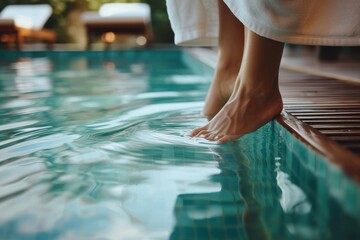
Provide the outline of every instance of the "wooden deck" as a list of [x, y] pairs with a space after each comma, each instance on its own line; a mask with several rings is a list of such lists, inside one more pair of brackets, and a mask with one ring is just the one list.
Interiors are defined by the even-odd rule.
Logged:
[[[287, 66], [283, 66], [280, 71], [280, 90], [283, 96], [284, 110], [276, 120], [296, 137], [300, 139], [312, 148], [339, 166], [352, 178], [360, 183], [360, 86], [359, 82], [350, 84], [348, 79], [336, 79], [330, 75], [319, 76], [306, 71], [296, 70]], [[191, 53], [210, 66], [215, 67], [216, 63], [216, 52], [207, 50], [191, 50]]]
[[341, 82], [334, 79], [315, 76], [304, 73], [287, 70], [282, 69], [280, 75], [280, 87], [283, 98], [285, 111], [318, 131], [347, 149], [360, 156], [360, 86], [347, 84]]
[[321, 77], [282, 68], [280, 72], [280, 90], [283, 96], [284, 110], [282, 114], [275, 119], [296, 136], [307, 144], [316, 151], [320, 153], [339, 166], [351, 177], [360, 183], [360, 86], [356, 84], [350, 84], [342, 82], [332, 78], [325, 77]]

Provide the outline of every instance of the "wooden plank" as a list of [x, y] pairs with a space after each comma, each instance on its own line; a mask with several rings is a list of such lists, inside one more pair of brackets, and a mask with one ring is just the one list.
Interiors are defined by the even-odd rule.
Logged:
[[[344, 170], [348, 175], [360, 183], [360, 85], [351, 85], [346, 83], [347, 79], [335, 79], [330, 76], [316, 76], [307, 72], [295, 71], [281, 67], [279, 77], [279, 85], [284, 104], [284, 111], [275, 120], [288, 130], [295, 136]], [[202, 61], [215, 68], [217, 58], [213, 51], [199, 50], [192, 51], [192, 54], [199, 57]], [[212, 51], [213, 55], [205, 54]]]
[[356, 135], [360, 135], [360, 130], [356, 129], [355, 130], [343, 129], [333, 129], [329, 130], [325, 129], [327, 130], [318, 130], [325, 135], [330, 135], [328, 136], [335, 135], [351, 135], [349, 136]]
[[333, 120], [340, 121], [345, 121], [349, 120], [359, 122], [360, 120], [360, 114], [356, 115], [334, 115], [336, 116], [330, 115], [304, 115], [299, 115], [301, 114], [295, 115], [293, 113], [293, 117], [294, 116], [298, 119], [306, 121], [306, 120], [313, 121], [328, 120], [335, 121]]
[[324, 123], [328, 124], [331, 123], [335, 125], [341, 125], [349, 123], [359, 124], [359, 119], [325, 119], [305, 119], [297, 118], [302, 120], [306, 123], [311, 124], [320, 124]]
[[280, 75], [280, 88], [283, 98], [285, 113], [277, 120], [300, 138], [312, 145], [315, 149], [323, 154], [343, 168], [343, 170], [360, 182], [360, 86], [346, 84], [330, 78], [315, 77], [309, 74], [299, 73], [282, 69]]
[[350, 151], [324, 135], [314, 128], [298, 120], [294, 117], [284, 111], [276, 119], [280, 124], [291, 132], [292, 132], [294, 136], [309, 144], [314, 150], [319, 152], [332, 162], [342, 168], [344, 172], [348, 174], [351, 178], [355, 179], [360, 184], [360, 158], [353, 152], [355, 151]]

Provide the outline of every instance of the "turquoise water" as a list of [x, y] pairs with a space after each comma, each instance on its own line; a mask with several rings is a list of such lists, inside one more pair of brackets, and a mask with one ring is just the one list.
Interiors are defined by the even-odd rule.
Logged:
[[360, 189], [335, 166], [329, 164], [327, 160], [311, 151], [274, 121], [234, 143], [219, 145], [199, 139], [190, 139], [186, 134], [193, 128], [206, 123], [200, 113], [212, 73], [211, 69], [181, 51], [155, 51], [96, 52], [74, 53], [69, 52], [37, 53], [1, 53], [0, 62], [0, 239], [213, 239], [360, 239]]

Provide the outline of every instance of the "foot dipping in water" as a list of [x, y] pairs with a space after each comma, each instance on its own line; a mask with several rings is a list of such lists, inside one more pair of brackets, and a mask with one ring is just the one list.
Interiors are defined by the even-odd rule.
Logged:
[[[175, 44], [189, 46], [217, 46], [219, 56], [213, 80], [208, 92], [202, 114], [207, 117], [209, 121], [206, 125], [195, 129], [190, 133], [190, 137], [201, 137], [211, 141], [222, 143], [233, 141], [247, 133], [254, 131], [273, 119], [281, 113], [283, 106], [282, 98], [279, 89], [278, 77], [280, 64], [285, 42], [303, 45], [338, 45], [349, 46], [360, 45], [360, 25], [360, 18], [358, 14], [349, 14], [348, 10], [354, 9], [354, 6], [360, 7], [360, 2], [353, 0], [339, 5], [336, 0], [329, 5], [326, 0], [312, 1], [308, 0], [290, 4], [275, 0], [270, 4], [264, 0], [185, 0], [181, 1], [167, 0], [167, 5], [170, 21], [175, 34]], [[335, 19], [344, 19], [341, 24]]]

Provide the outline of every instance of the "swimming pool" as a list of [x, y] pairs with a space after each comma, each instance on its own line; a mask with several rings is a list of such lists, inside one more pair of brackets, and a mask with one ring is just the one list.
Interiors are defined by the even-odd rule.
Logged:
[[311, 151], [276, 122], [272, 122], [232, 144], [218, 145], [199, 139], [190, 139], [186, 134], [193, 128], [206, 122], [200, 113], [213, 70], [184, 51], [172, 50], [145, 50], [141, 51], [77, 52], [42, 52], [2, 53], [0, 61], [0, 239], [360, 239], [360, 187], [323, 157]]

